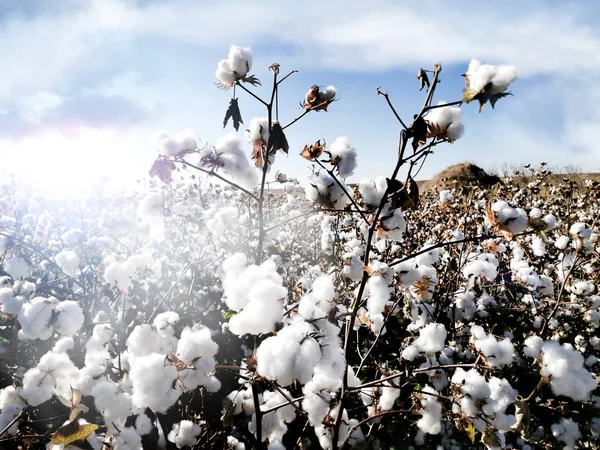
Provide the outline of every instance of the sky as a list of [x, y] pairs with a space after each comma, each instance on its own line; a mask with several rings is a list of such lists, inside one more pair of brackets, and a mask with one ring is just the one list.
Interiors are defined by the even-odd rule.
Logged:
[[[0, 0], [0, 56], [3, 68], [0, 77], [0, 171], [21, 173], [45, 186], [61, 186], [68, 191], [99, 180], [114, 179], [126, 182], [145, 176], [158, 152], [152, 136], [161, 129], [173, 134], [190, 127], [202, 141], [212, 143], [234, 129], [221, 124], [232, 92], [216, 89], [215, 71], [219, 60], [226, 58], [231, 45], [250, 46], [254, 54], [253, 72], [264, 84], [254, 92], [267, 98], [272, 77], [267, 67], [276, 61], [284, 72], [299, 70], [281, 85], [280, 120], [285, 124], [302, 112], [299, 105], [310, 85], [336, 85], [339, 99], [325, 112], [312, 112], [286, 131], [290, 147], [289, 157], [278, 157], [275, 168], [301, 179], [310, 173], [310, 164], [298, 155], [303, 146], [321, 138], [328, 142], [345, 135], [357, 150], [359, 164], [352, 181], [389, 174], [396, 160], [399, 125], [376, 88], [387, 92], [402, 118], [409, 121], [422, 105], [425, 93], [418, 90], [417, 71], [439, 62], [444, 66], [435, 102], [460, 100], [468, 63], [473, 57], [487, 64], [515, 64], [521, 75], [509, 88], [515, 96], [499, 100], [494, 111], [487, 105], [480, 114], [476, 104], [462, 105], [465, 135], [454, 144], [438, 146], [417, 177], [426, 180], [453, 163], [471, 161], [490, 170], [544, 161], [554, 166], [575, 166], [586, 172], [600, 172], [600, 17], [600, 3], [588, 1], [509, 0], [493, 5], [479, 1], [392, 1], [332, 0], [328, 2], [149, 0]], [[246, 125], [252, 117], [266, 116], [260, 104], [243, 92], [238, 92], [240, 108]]]

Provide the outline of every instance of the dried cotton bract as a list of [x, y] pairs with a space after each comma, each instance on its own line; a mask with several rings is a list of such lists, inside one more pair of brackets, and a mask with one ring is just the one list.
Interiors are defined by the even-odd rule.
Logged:
[[[425, 121], [427, 122], [427, 139], [433, 138], [450, 142], [454, 142], [462, 136], [464, 132], [464, 125], [461, 121], [462, 111], [460, 108], [447, 106], [430, 110], [425, 117]], [[439, 105], [444, 104], [441, 101]]]

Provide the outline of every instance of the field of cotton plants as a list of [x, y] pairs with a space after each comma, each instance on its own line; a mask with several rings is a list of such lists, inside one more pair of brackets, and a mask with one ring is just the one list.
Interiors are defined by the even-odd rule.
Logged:
[[[510, 99], [509, 85], [519, 76], [515, 66], [489, 66], [473, 60], [465, 72], [466, 87], [454, 102], [439, 104], [434, 96], [443, 65], [420, 69], [412, 89], [422, 89], [423, 107], [410, 118], [400, 118], [388, 93], [378, 89], [382, 106], [398, 119], [399, 144], [389, 155], [394, 170], [352, 185], [346, 183], [363, 156], [345, 137], [302, 143], [302, 155], [292, 155], [285, 132], [307, 114], [324, 114], [338, 107], [336, 87], [307, 86], [299, 117], [279, 121], [277, 102], [289, 73], [276, 64], [255, 70], [249, 48], [233, 47], [216, 72], [223, 95], [224, 126], [238, 130], [243, 122], [239, 98], [264, 105], [264, 116], [247, 121], [246, 141], [235, 133], [226, 134], [213, 145], [199, 141], [192, 131], [156, 134], [158, 156], [150, 171], [151, 180], [125, 192], [97, 192], [84, 198], [53, 200], [30, 192], [19, 180], [5, 179], [0, 192], [0, 449], [151, 449], [516, 449], [597, 448], [600, 441], [599, 336], [600, 318], [599, 273], [600, 183], [550, 179], [545, 168], [531, 169], [525, 187], [506, 179], [498, 184], [456, 183], [443, 190], [420, 190], [413, 177], [435, 148], [457, 141], [463, 133], [462, 109], [479, 108], [483, 116]], [[314, 168], [298, 180], [277, 170], [277, 156], [287, 153]], [[260, 97], [254, 88], [268, 85], [269, 98]]]

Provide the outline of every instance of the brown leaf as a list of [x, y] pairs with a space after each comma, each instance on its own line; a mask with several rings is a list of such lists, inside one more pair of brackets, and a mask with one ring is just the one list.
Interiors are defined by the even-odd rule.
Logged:
[[254, 161], [256, 168], [263, 168], [263, 155], [266, 150], [266, 146], [263, 140], [259, 139], [252, 142], [253, 146], [253, 151], [252, 149], [251, 157]]
[[387, 179], [391, 211], [400, 207], [404, 210], [414, 209], [418, 207], [420, 195], [418, 185], [414, 179], [410, 176], [409, 183], [405, 189], [404, 185], [401, 181]]
[[301, 104], [304, 109], [315, 111], [320, 111], [322, 110], [327, 111], [327, 107], [337, 98], [329, 96], [316, 85], [313, 85], [309, 90], [305, 96], [305, 101]]
[[514, 235], [508, 226], [498, 221], [493, 210], [492, 210], [490, 205], [486, 205], [486, 214], [487, 218], [491, 225], [492, 229], [495, 234], [499, 234], [508, 240], [512, 240]]
[[413, 151], [416, 151], [418, 147], [424, 145], [427, 139], [427, 123], [423, 117], [419, 117], [415, 119], [413, 125], [407, 130], [408, 138], [413, 137], [412, 145]]
[[158, 176], [161, 181], [167, 184], [171, 183], [172, 177], [172, 173], [176, 166], [172, 161], [166, 160], [163, 156], [159, 156], [155, 161], [149, 172], [150, 177]]
[[420, 91], [426, 86], [428, 91], [430, 87], [430, 82], [428, 78], [428, 76], [426, 72], [422, 67], [418, 72], [417, 77], [420, 82]]

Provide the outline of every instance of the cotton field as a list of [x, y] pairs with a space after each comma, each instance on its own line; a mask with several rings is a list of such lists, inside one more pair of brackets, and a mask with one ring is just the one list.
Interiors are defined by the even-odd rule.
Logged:
[[[32, 193], [19, 180], [4, 180], [0, 199], [0, 448], [163, 449], [472, 449], [596, 448], [600, 442], [600, 398], [599, 381], [600, 325], [600, 185], [596, 180], [551, 182], [543, 167], [529, 171], [527, 183], [509, 178], [493, 186], [457, 182], [444, 189], [422, 189], [413, 178], [436, 148], [458, 144], [469, 126], [462, 123], [462, 111], [476, 101], [483, 116], [510, 105], [509, 89], [520, 73], [514, 65], [492, 66], [475, 60], [466, 68], [464, 93], [456, 92], [456, 101], [439, 103], [435, 95], [443, 65], [421, 69], [412, 89], [422, 88], [423, 106], [411, 119], [399, 117], [389, 94], [378, 89], [382, 108], [398, 119], [399, 147], [390, 153], [390, 171], [374, 179], [347, 182], [369, 149], [354, 148], [350, 137], [334, 136], [300, 144], [301, 154], [287, 141], [286, 130], [308, 114], [334, 114], [342, 99], [334, 86], [307, 86], [298, 117], [279, 119], [275, 101], [293, 71], [274, 64], [268, 69], [254, 67], [250, 48], [232, 46], [227, 58], [217, 64], [216, 77], [223, 99], [225, 134], [213, 145], [199, 141], [193, 130], [158, 132], [155, 137], [157, 156], [146, 181], [131, 189], [58, 200]], [[277, 159], [284, 152], [313, 168], [299, 180], [277, 170]], [[238, 99], [264, 106], [264, 116], [248, 120], [246, 133], [238, 133], [243, 111]], [[271, 98], [261, 98], [253, 89], [259, 85], [272, 86]]]

